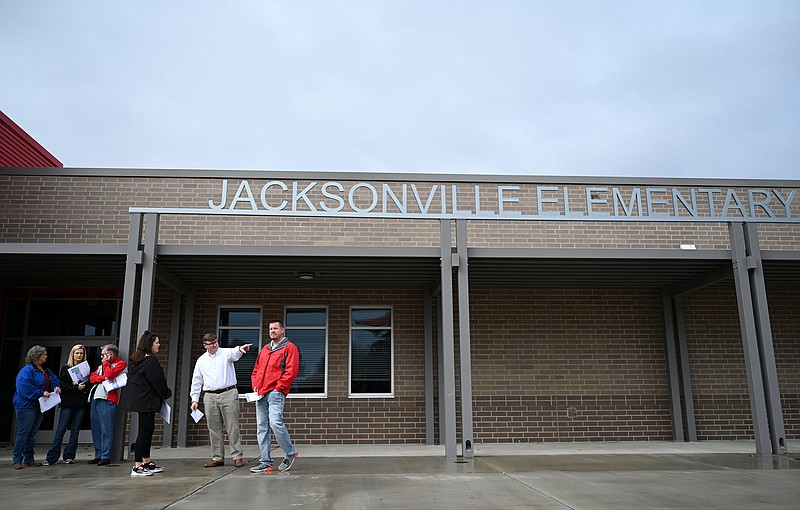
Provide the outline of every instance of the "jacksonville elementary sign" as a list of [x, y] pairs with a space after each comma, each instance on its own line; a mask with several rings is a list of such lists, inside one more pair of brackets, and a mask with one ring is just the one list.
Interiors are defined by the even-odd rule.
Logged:
[[362, 218], [516, 220], [659, 221], [724, 222], [779, 222], [800, 223], [800, 200], [796, 200], [798, 188], [750, 188], [638, 186], [571, 186], [525, 184], [479, 185], [357, 182], [345, 184], [335, 181], [286, 181], [272, 180], [260, 185], [244, 180], [232, 183], [223, 178], [219, 191], [201, 208], [131, 208], [130, 212], [153, 212], [175, 214], [356, 217]]

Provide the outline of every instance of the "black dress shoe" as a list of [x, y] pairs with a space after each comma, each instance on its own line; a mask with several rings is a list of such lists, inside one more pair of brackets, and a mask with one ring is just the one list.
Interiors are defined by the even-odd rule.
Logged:
[[98, 466], [103, 466], [111, 464], [110, 459], [100, 459], [97, 463]]
[[95, 458], [88, 461], [86, 462], [89, 464], [97, 464], [99, 463], [101, 459], [97, 458]]

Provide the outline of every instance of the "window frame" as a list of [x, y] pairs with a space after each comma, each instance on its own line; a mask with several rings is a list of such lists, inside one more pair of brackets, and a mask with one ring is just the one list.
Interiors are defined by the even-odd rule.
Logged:
[[297, 305], [287, 305], [284, 307], [283, 322], [287, 338], [292, 341], [288, 324], [288, 315], [291, 310], [319, 310], [324, 311], [325, 317], [325, 322], [324, 326], [295, 327], [294, 329], [305, 329], [324, 330], [324, 344], [323, 348], [324, 356], [323, 393], [297, 393], [290, 391], [288, 398], [327, 398], [328, 394], [329, 354], [329, 347], [330, 319], [329, 306], [325, 305], [319, 305], [299, 304]]
[[[395, 338], [394, 331], [395, 317], [394, 306], [390, 305], [350, 305], [348, 312], [348, 373], [347, 386], [348, 398], [395, 398]], [[352, 361], [353, 351], [353, 330], [386, 329], [390, 332], [391, 345], [390, 343], [390, 391], [387, 393], [352, 393], [352, 387], [353, 365]], [[362, 327], [353, 327], [353, 312], [357, 310], [389, 310], [391, 318], [389, 328], [378, 328], [366, 326]]]

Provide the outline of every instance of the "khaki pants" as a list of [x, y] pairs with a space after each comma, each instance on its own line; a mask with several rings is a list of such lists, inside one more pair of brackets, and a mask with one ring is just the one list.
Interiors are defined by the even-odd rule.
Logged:
[[204, 411], [206, 416], [212, 450], [212, 459], [224, 462], [225, 455], [224, 448], [224, 432], [227, 431], [228, 438], [231, 449], [231, 459], [241, 459], [243, 455], [241, 444], [241, 439], [239, 427], [239, 404], [238, 393], [236, 389], [232, 389], [223, 393], [204, 393]]

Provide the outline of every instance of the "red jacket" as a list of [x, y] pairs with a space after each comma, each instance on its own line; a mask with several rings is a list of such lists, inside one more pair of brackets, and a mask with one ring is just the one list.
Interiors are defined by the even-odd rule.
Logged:
[[[95, 372], [90, 373], [90, 382], [94, 384], [101, 384], [105, 380], [113, 380], [123, 372], [124, 372], [127, 367], [126, 363], [123, 359], [116, 357], [110, 361], [106, 360], [102, 360], [102, 375], [98, 374], [100, 366]], [[119, 403], [119, 389], [115, 389], [108, 392], [107, 399], [117, 404]]]
[[266, 344], [259, 353], [258, 357], [251, 376], [252, 387], [259, 395], [263, 395], [275, 389], [288, 396], [292, 384], [299, 372], [299, 352], [296, 346], [285, 337], [274, 348], [270, 348], [270, 344]]

